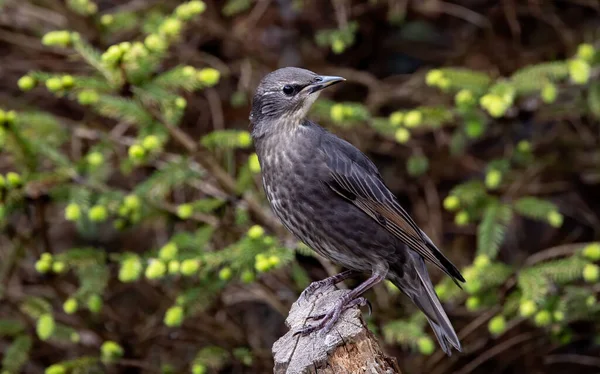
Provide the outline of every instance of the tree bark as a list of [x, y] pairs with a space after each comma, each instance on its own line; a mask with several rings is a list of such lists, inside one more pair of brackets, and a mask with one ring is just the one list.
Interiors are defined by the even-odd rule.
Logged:
[[339, 290], [332, 287], [324, 289], [319, 289], [316, 295], [311, 295], [308, 301], [295, 301], [286, 320], [286, 324], [290, 329], [288, 333], [275, 342], [272, 349], [274, 360], [274, 374], [302, 374], [306, 373], [331, 374], [352, 374], [356, 373], [375, 374], [401, 374], [395, 358], [387, 357], [383, 352], [377, 339], [368, 329], [362, 317], [359, 307], [349, 309], [344, 312], [334, 327], [325, 335], [317, 331], [305, 336], [293, 335], [300, 328], [316, 321], [306, 320], [308, 316], [320, 314], [330, 309], [339, 298], [349, 291], [345, 290]]

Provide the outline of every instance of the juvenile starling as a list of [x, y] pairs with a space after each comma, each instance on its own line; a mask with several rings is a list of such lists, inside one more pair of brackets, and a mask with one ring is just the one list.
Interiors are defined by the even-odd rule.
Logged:
[[273, 211], [287, 229], [303, 242], [321, 255], [348, 269], [342, 273], [311, 284], [300, 297], [305, 298], [320, 287], [336, 284], [362, 272], [371, 274], [369, 278], [339, 300], [336, 306], [323, 315], [312, 317], [319, 322], [298, 332], [304, 335], [317, 330], [329, 331], [345, 309], [357, 305], [363, 305], [367, 302], [361, 295], [378, 283], [387, 278], [408, 296], [425, 314], [443, 350], [451, 356], [451, 346], [461, 351], [460, 342], [434, 290], [424, 260], [429, 260], [452, 278], [455, 283], [465, 281], [458, 269], [449, 261], [399, 204], [394, 196], [385, 185], [377, 168], [366, 156], [351, 144], [337, 137], [305, 117], [322, 89], [345, 80], [341, 77], [319, 75], [304, 69], [288, 67], [273, 71], [262, 79], [253, 98], [251, 115], [252, 135], [261, 167], [263, 186]]

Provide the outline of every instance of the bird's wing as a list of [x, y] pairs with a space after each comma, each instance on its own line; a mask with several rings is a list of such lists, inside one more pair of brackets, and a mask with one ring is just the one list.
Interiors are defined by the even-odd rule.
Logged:
[[325, 182], [327, 186], [340, 195], [354, 204], [398, 238], [403, 243], [437, 266], [454, 279], [465, 281], [458, 270], [441, 252], [421, 230], [409, 215], [400, 205], [394, 196], [385, 185], [376, 167], [363, 153], [346, 141], [329, 135], [322, 142], [320, 147], [325, 155], [325, 160], [330, 172], [330, 179]]

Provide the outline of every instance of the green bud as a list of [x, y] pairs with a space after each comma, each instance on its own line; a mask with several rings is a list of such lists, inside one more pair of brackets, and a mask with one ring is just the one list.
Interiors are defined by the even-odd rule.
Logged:
[[50, 338], [53, 334], [55, 330], [55, 320], [51, 314], [43, 314], [38, 318], [36, 325], [36, 332], [41, 341], [45, 341]]
[[53, 256], [52, 254], [48, 252], [45, 252], [41, 254], [40, 258], [42, 261], [51, 262], [54, 260]]
[[176, 244], [172, 242], [169, 242], [162, 247], [159, 252], [159, 257], [161, 260], [168, 261], [174, 259], [178, 252], [178, 248]]
[[456, 94], [455, 98], [455, 102], [458, 107], [468, 107], [474, 104], [475, 104], [475, 99], [472, 92], [470, 90], [466, 89], [462, 89]]
[[333, 121], [338, 122], [342, 122], [344, 119], [344, 108], [342, 104], [334, 104], [330, 109], [330, 116]]
[[8, 182], [8, 186], [12, 188], [16, 188], [20, 186], [22, 184], [22, 180], [21, 176], [17, 173], [13, 172], [8, 172], [6, 175], [6, 181]]
[[264, 258], [259, 258], [255, 260], [255, 269], [259, 272], [264, 272], [268, 271], [271, 267], [271, 265], [268, 259]]
[[52, 264], [51, 262], [40, 259], [41, 260], [36, 261], [35, 266], [36, 271], [41, 274], [43, 274], [47, 273], [51, 270]]
[[466, 301], [466, 308], [470, 311], [474, 311], [478, 309], [481, 305], [481, 299], [477, 296], [470, 296]]
[[445, 77], [442, 77], [439, 81], [437, 85], [443, 92], [447, 92], [451, 85], [451, 83], [449, 79]]
[[84, 90], [80, 92], [79, 91], [77, 98], [78, 102], [82, 105], [90, 105], [95, 103], [99, 100], [99, 96], [97, 92], [93, 90]]
[[564, 312], [558, 310], [553, 312], [553, 319], [558, 322], [560, 322], [564, 321], [565, 317]]
[[242, 147], [248, 147], [252, 145], [252, 138], [249, 132], [245, 131], [239, 133], [237, 141], [239, 146]]
[[73, 298], [70, 298], [66, 300], [63, 305], [63, 309], [66, 314], [72, 314], [76, 312], [78, 308], [78, 304], [77, 300]]
[[481, 120], [477, 119], [470, 119], [465, 122], [465, 132], [467, 136], [471, 139], [476, 139], [480, 137], [484, 132], [485, 128], [484, 124]]
[[593, 295], [591, 295], [586, 298], [586, 306], [591, 307], [592, 307], [596, 304], [597, 300], [595, 296]]
[[240, 278], [241, 279], [243, 283], [248, 283], [246, 284], [252, 283], [255, 279], [255, 275], [253, 271], [249, 270], [246, 270], [242, 272]]
[[138, 280], [140, 276], [143, 269], [142, 264], [140, 260], [137, 256], [131, 256], [122, 261], [118, 277], [121, 282], [125, 283], [132, 282]]
[[454, 211], [459, 208], [460, 204], [460, 201], [458, 197], [454, 196], [450, 195], [452, 196], [448, 196], [444, 199], [443, 204], [444, 208], [449, 211]]
[[464, 286], [465, 291], [470, 294], [475, 294], [481, 291], [481, 290], [483, 286], [480, 280], [479, 279], [473, 278], [468, 281]]
[[404, 123], [406, 127], [410, 128], [414, 128], [419, 126], [422, 122], [423, 116], [421, 112], [416, 110], [412, 110], [408, 112], [407, 112], [404, 119]]
[[494, 335], [498, 335], [502, 333], [506, 330], [506, 322], [505, 318], [501, 315], [499, 315], [494, 317], [489, 321], [488, 325], [488, 329], [490, 333]]
[[71, 41], [71, 34], [67, 31], [52, 31], [44, 35], [42, 39], [42, 44], [48, 46], [56, 46], [65, 47], [69, 45]]
[[392, 126], [397, 127], [401, 126], [404, 121], [404, 113], [400, 111], [395, 111], [397, 112], [393, 112], [389, 117], [389, 121]]
[[177, 207], [177, 213], [178, 217], [182, 219], [186, 219], [190, 218], [193, 214], [193, 206], [190, 204], [182, 204]]
[[18, 81], [18, 86], [21, 90], [25, 92], [30, 90], [35, 87], [36, 83], [36, 81], [33, 77], [26, 75], [21, 77]]
[[411, 136], [409, 131], [405, 128], [398, 128], [395, 133], [394, 137], [397, 142], [403, 144], [407, 143]]
[[159, 27], [159, 33], [163, 35], [165, 35], [169, 37], [173, 37], [177, 36], [181, 32], [182, 26], [182, 22], [179, 20], [175, 18], [167, 18]]
[[153, 280], [153, 279], [157, 279], [161, 278], [165, 275], [166, 271], [166, 266], [164, 262], [156, 259], [151, 259], [146, 269], [145, 274], [146, 278]]
[[131, 48], [132, 44], [131, 43], [126, 41], [127, 42], [122, 42], [118, 44], [119, 49], [120, 49], [123, 54], [127, 53]]
[[219, 82], [220, 78], [220, 71], [213, 68], [204, 68], [197, 72], [197, 78], [200, 82], [201, 83], [206, 86], [213, 86], [215, 85]]
[[344, 41], [338, 38], [337, 38], [333, 40], [331, 46], [332, 51], [336, 54], [341, 54], [346, 49], [346, 45]]
[[585, 61], [581, 59], [575, 59], [569, 61], [568, 65], [570, 77], [571, 81], [579, 85], [586, 84], [589, 80], [591, 73], [591, 68], [589, 64]]
[[101, 17], [100, 21], [103, 26], [110, 26], [114, 21], [114, 16], [111, 14], [106, 14]]
[[538, 326], [542, 327], [544, 326], [548, 326], [552, 321], [552, 317], [551, 313], [547, 310], [541, 310], [535, 315], [534, 319], [534, 323]]
[[80, 206], [74, 203], [69, 203], [65, 209], [65, 219], [68, 221], [76, 221], [80, 219], [81, 215], [81, 211]]
[[86, 156], [86, 160], [89, 165], [93, 167], [97, 167], [103, 164], [104, 160], [104, 157], [102, 153], [98, 152], [91, 152]]
[[548, 213], [547, 218], [548, 223], [552, 226], [556, 228], [558, 228], [562, 226], [563, 220], [563, 215], [556, 211], [552, 211]]
[[519, 308], [520, 315], [523, 317], [527, 318], [532, 316], [537, 311], [537, 307], [534, 301], [530, 300], [523, 300], [525, 301], [521, 301]]
[[187, 101], [182, 97], [177, 97], [175, 100], [175, 106], [179, 109], [183, 110], [185, 109], [187, 105]]
[[162, 52], [166, 50], [168, 46], [167, 42], [160, 36], [155, 34], [150, 34], [145, 38], [144, 43], [144, 44], [148, 50], [155, 52]]
[[196, 363], [195, 362], [192, 366], [192, 374], [206, 374], [207, 372], [206, 366], [202, 364]]
[[600, 260], [600, 243], [591, 243], [583, 248], [582, 253], [584, 257], [592, 261], [596, 261]]
[[180, 273], [181, 265], [182, 264], [178, 261], [176, 260], [172, 260], [168, 262], [168, 273], [172, 275], [176, 275]]
[[187, 3], [188, 5], [188, 12], [192, 13], [194, 15], [203, 14], [206, 9], [206, 4], [202, 1], [198, 0], [194, 0]]
[[63, 365], [59, 364], [55, 364], [50, 366], [45, 369], [44, 374], [66, 374], [66, 369]]
[[429, 86], [438, 86], [441, 79], [444, 78], [443, 73], [441, 70], [435, 69], [430, 71], [429, 71], [426, 76], [426, 84]]
[[108, 361], [116, 359], [121, 357], [124, 355], [124, 351], [122, 347], [117, 343], [113, 341], [105, 341], [101, 347], [101, 355], [103, 360], [108, 360]]
[[140, 145], [138, 144], [134, 144], [129, 147], [128, 152], [129, 158], [135, 161], [139, 161], [143, 159], [144, 158], [146, 153], [144, 148]]
[[183, 308], [180, 306], [171, 306], [166, 312], [163, 321], [167, 327], [176, 327], [181, 326], [182, 322], [183, 322], [184, 312]]
[[80, 341], [80, 336], [78, 332], [71, 332], [69, 338], [72, 343], [79, 343]]
[[268, 258], [269, 265], [272, 267], [275, 267], [279, 265], [281, 261], [279, 257], [274, 255], [273, 255]]
[[420, 337], [417, 341], [417, 345], [420, 353], [424, 355], [430, 355], [434, 352], [435, 348], [435, 347], [434, 343], [430, 337], [424, 336], [425, 337]]
[[600, 268], [598, 265], [592, 264], [587, 264], [584, 266], [583, 273], [583, 277], [586, 282], [590, 283], [594, 283], [598, 281], [600, 277]]
[[63, 75], [61, 79], [61, 84], [63, 88], [70, 88], [74, 85], [75, 81], [73, 77], [70, 75]]
[[101, 58], [104, 63], [111, 65], [116, 65], [122, 57], [123, 55], [123, 49], [118, 45], [112, 45], [102, 54]]
[[531, 151], [531, 144], [529, 141], [525, 140], [521, 140], [517, 145], [517, 149], [518, 151], [523, 153], [527, 153]]
[[192, 78], [197, 73], [196, 69], [192, 66], [184, 66], [182, 70], [183, 75], [188, 78]]
[[541, 97], [543, 102], [549, 104], [555, 102], [556, 99], [558, 95], [558, 91], [556, 85], [550, 82], [547, 82], [542, 88], [541, 93]]
[[499, 170], [493, 169], [492, 169], [487, 172], [485, 179], [485, 183], [488, 188], [492, 190], [498, 188], [502, 180], [502, 174]]
[[249, 166], [250, 170], [254, 173], [259, 173], [261, 170], [260, 162], [256, 153], [254, 153], [249, 156]]
[[190, 276], [194, 274], [199, 270], [200, 266], [200, 264], [198, 260], [192, 259], [187, 259], [183, 261], [182, 261], [180, 270], [182, 275], [186, 276]]
[[105, 221], [108, 217], [108, 212], [105, 206], [101, 205], [95, 205], [90, 208], [90, 209], [88, 213], [88, 217], [91, 221], [96, 222], [101, 222]]
[[463, 210], [464, 211], [459, 211], [455, 216], [455, 217], [454, 221], [457, 226], [464, 226], [468, 224], [470, 219], [469, 213], [468, 212]]
[[480, 270], [485, 268], [486, 267], [491, 264], [490, 258], [486, 255], [479, 255], [475, 258], [474, 263], [474, 265], [476, 269]]
[[226, 281], [232, 278], [232, 272], [231, 268], [227, 267], [225, 267], [220, 270], [218, 275], [220, 279]]
[[152, 151], [156, 150], [160, 147], [161, 143], [160, 139], [155, 135], [147, 135], [142, 141], [142, 146], [147, 150]]
[[52, 264], [52, 271], [55, 273], [59, 274], [63, 273], [67, 269], [67, 265], [63, 262], [61, 261], [57, 261]]
[[103, 305], [103, 301], [100, 295], [97, 294], [93, 294], [88, 297], [86, 305], [88, 309], [90, 312], [95, 313], [99, 313], [101, 310]]
[[131, 194], [124, 197], [124, 206], [125, 206], [130, 210], [136, 210], [140, 208], [141, 204], [139, 197], [136, 195]]
[[259, 225], [253, 225], [248, 231], [247, 236], [253, 239], [257, 239], [262, 237], [265, 233], [264, 229]]
[[46, 80], [45, 84], [48, 90], [52, 92], [56, 92], [61, 90], [63, 87], [62, 88], [62, 83], [60, 79], [56, 77], [54, 77]]
[[591, 63], [594, 59], [595, 53], [596, 53], [593, 45], [587, 43], [583, 43], [578, 46], [577, 53], [577, 57], [589, 63]]

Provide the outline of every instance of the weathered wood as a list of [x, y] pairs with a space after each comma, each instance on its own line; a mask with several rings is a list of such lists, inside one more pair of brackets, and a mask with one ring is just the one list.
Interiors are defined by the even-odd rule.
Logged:
[[348, 291], [331, 288], [317, 290], [318, 294], [311, 296], [308, 301], [294, 303], [286, 320], [286, 324], [291, 330], [274, 344], [272, 350], [275, 364], [274, 369], [275, 374], [302, 374], [307, 373], [330, 374], [351, 374], [355, 373], [378, 374], [401, 374], [395, 358], [386, 357], [375, 337], [368, 329], [357, 306], [344, 312], [339, 320], [327, 335], [315, 332], [307, 336], [293, 335], [299, 328], [316, 322], [306, 318], [311, 315], [316, 315], [330, 309], [337, 300]]

